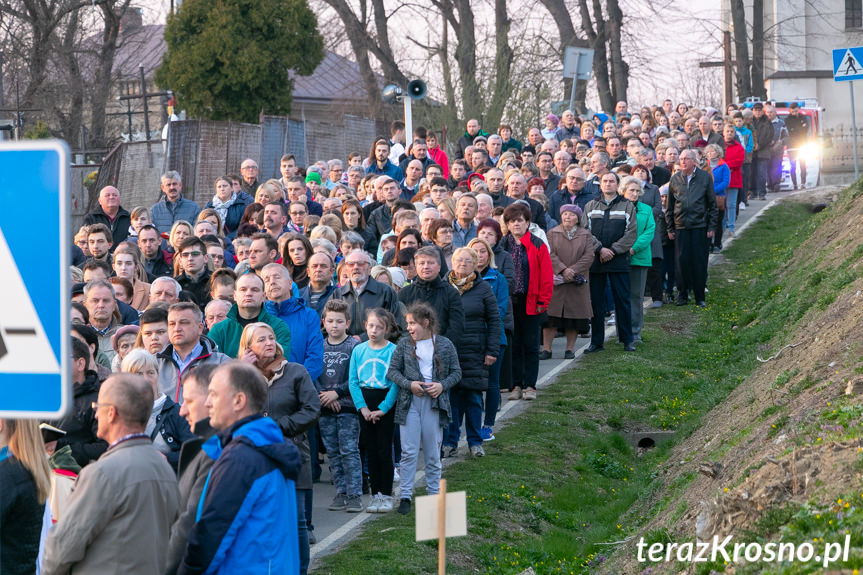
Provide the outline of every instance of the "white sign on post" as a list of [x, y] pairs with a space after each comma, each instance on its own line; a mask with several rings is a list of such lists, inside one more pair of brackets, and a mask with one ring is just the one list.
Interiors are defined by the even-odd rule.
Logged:
[[[439, 535], [438, 519], [440, 495], [428, 495], [416, 498], [416, 541], [437, 539]], [[467, 535], [466, 502], [466, 491], [446, 493], [445, 528], [445, 534], [447, 538]]]

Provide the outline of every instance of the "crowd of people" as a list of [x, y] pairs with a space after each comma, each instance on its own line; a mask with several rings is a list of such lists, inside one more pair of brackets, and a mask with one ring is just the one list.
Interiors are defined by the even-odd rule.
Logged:
[[443, 458], [457, 456], [462, 433], [472, 457], [482, 457], [494, 431], [503, 391], [509, 401], [536, 400], [539, 362], [551, 358], [554, 338], [565, 337], [564, 359], [574, 358], [577, 337], [591, 337], [585, 354], [603, 351], [607, 325], [613, 325], [625, 352], [635, 352], [642, 339], [643, 309], [668, 304], [706, 306], [707, 256], [735, 231], [736, 214], [777, 186], [776, 157], [803, 129], [790, 118], [786, 127], [770, 105], [755, 104], [751, 109], [703, 110], [669, 101], [635, 111], [620, 101], [612, 114], [551, 114], [519, 142], [507, 123], [488, 134], [475, 118], [448, 151], [437, 133], [419, 126], [407, 141], [402, 122], [393, 122], [390, 135], [371, 142], [369, 152], [299, 167], [292, 155], [283, 156], [278, 177], [260, 180], [256, 160], [244, 159], [238, 172], [215, 179], [212, 198], [203, 206], [183, 195], [182, 175], [171, 170], [161, 177], [159, 198], [152, 206], [122, 208], [123, 191], [107, 185], [73, 241], [71, 302], [73, 406], [59, 422], [0, 421], [0, 475], [3, 484], [0, 571], [4, 573], [85, 573], [109, 562], [124, 572], [173, 573], [306, 572], [314, 536], [312, 507], [324, 453], [336, 495], [328, 507], [332, 512], [410, 513], [419, 452], [422, 448], [426, 494], [438, 493]]

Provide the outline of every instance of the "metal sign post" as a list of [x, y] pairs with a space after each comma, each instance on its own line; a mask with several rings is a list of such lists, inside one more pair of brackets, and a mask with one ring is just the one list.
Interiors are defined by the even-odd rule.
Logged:
[[574, 46], [568, 46], [564, 48], [563, 78], [572, 78], [572, 90], [571, 88], [569, 109], [574, 111], [576, 86], [578, 80], [589, 80], [592, 69], [592, 65], [594, 50], [587, 48], [582, 48]]
[[855, 103], [854, 96], [853, 81], [859, 79], [863, 79], [863, 47], [856, 47], [854, 48], [841, 48], [833, 50], [833, 73], [834, 81], [848, 81], [849, 83], [854, 161], [855, 179], [859, 179], [859, 165]]
[[855, 180], [859, 179], [859, 171], [858, 148], [856, 118], [856, 114], [854, 94], [854, 88], [853, 81], [849, 81], [851, 109], [852, 132], [853, 144], [854, 160]]

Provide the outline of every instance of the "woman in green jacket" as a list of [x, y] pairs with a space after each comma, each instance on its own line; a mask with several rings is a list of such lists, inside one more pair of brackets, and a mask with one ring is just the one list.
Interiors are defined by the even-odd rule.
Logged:
[[630, 251], [630, 292], [632, 320], [632, 330], [634, 342], [641, 343], [642, 339], [641, 333], [643, 322], [643, 302], [647, 273], [652, 264], [651, 245], [655, 230], [655, 224], [651, 208], [639, 200], [643, 192], [643, 188], [641, 182], [638, 178], [630, 176], [623, 179], [620, 188], [624, 197], [636, 207], [637, 219], [637, 238]]

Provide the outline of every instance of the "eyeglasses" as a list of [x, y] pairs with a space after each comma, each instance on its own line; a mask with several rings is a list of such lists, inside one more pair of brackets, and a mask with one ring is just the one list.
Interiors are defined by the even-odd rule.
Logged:
[[179, 255], [183, 258], [198, 257], [203, 255], [203, 253], [199, 251], [195, 251], [191, 252], [184, 252]]
[[241, 171], [250, 170], [258, 170], [258, 167], [256, 166], [246, 166], [241, 168]]
[[362, 266], [368, 265], [368, 262], [364, 261], [357, 261], [349, 262], [345, 261], [345, 266], [351, 267]]
[[91, 409], [96, 410], [97, 410], [101, 407], [114, 407], [114, 404], [105, 403], [93, 402], [90, 405]]

